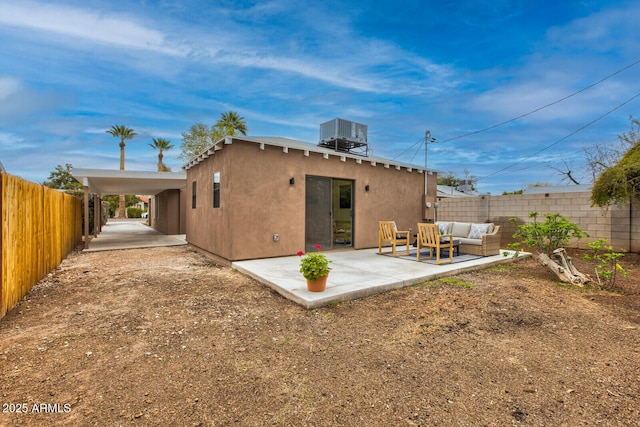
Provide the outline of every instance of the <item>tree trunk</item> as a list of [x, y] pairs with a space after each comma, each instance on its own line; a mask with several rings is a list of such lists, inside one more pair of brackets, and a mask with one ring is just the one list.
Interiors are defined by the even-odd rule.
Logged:
[[590, 281], [590, 278], [577, 270], [573, 265], [571, 259], [567, 254], [564, 248], [555, 249], [553, 253], [555, 260], [544, 254], [540, 254], [538, 257], [539, 262], [551, 271], [564, 283], [570, 283], [581, 287]]
[[126, 195], [119, 195], [119, 201], [118, 214], [117, 212], [116, 218], [126, 218], [125, 196]]
[[[119, 203], [118, 212], [115, 218], [126, 218], [125, 195], [119, 195]], [[125, 170], [125, 143], [123, 138], [119, 144], [120, 148], [120, 170]]]
[[120, 170], [124, 170], [125, 168], [125, 147], [124, 138], [119, 145], [120, 147]]

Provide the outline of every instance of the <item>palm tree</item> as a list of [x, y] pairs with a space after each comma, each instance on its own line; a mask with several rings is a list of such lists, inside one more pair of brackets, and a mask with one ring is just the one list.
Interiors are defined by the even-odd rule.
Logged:
[[[125, 158], [125, 139], [131, 139], [137, 135], [134, 130], [123, 125], [114, 125], [106, 132], [117, 138], [120, 138], [121, 141], [119, 145], [120, 147], [120, 170], [124, 170]], [[118, 213], [117, 217], [122, 218], [126, 217], [125, 206], [125, 196], [120, 194], [119, 199], [119, 206]]]
[[236, 112], [230, 111], [221, 114], [220, 118], [215, 126], [225, 135], [237, 135], [236, 131], [237, 132], [243, 135], [247, 135], [247, 126], [244, 117], [239, 116]]
[[153, 142], [148, 145], [154, 148], [159, 150], [158, 159], [158, 172], [162, 172], [170, 170], [163, 164], [163, 152], [170, 149], [174, 147], [169, 140], [162, 138], [152, 138]]
[[123, 125], [113, 125], [110, 130], [105, 131], [118, 139], [119, 137], [121, 141], [119, 145], [120, 147], [120, 170], [124, 170], [124, 165], [125, 157], [124, 153], [125, 147], [125, 140], [131, 139], [138, 134], [134, 130]]

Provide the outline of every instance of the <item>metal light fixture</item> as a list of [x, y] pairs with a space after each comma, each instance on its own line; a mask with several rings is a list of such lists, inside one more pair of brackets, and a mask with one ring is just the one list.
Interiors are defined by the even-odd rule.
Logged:
[[369, 184], [368, 184], [366, 185], [365, 186], [365, 191], [368, 192], [369, 192], [370, 188]]
[[295, 183], [295, 178], [293, 177], [292, 176], [289, 180], [289, 184], [292, 185], [296, 184]]

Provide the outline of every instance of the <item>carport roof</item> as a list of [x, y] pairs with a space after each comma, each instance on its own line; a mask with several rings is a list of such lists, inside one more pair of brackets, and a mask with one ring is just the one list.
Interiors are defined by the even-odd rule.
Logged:
[[100, 195], [115, 195], [124, 194], [147, 195], [156, 195], [166, 190], [186, 188], [186, 172], [161, 172], [99, 169], [73, 168], [71, 173], [75, 179], [85, 186], [88, 186], [91, 192]]

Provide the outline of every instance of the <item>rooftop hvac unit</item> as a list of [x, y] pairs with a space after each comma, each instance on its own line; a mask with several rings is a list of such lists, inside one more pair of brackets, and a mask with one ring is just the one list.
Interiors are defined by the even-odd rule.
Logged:
[[324, 147], [333, 149], [337, 151], [351, 152], [356, 149], [355, 154], [362, 154], [366, 155], [368, 150], [367, 137], [367, 125], [362, 124], [338, 118], [320, 124], [320, 140], [318, 145]]

